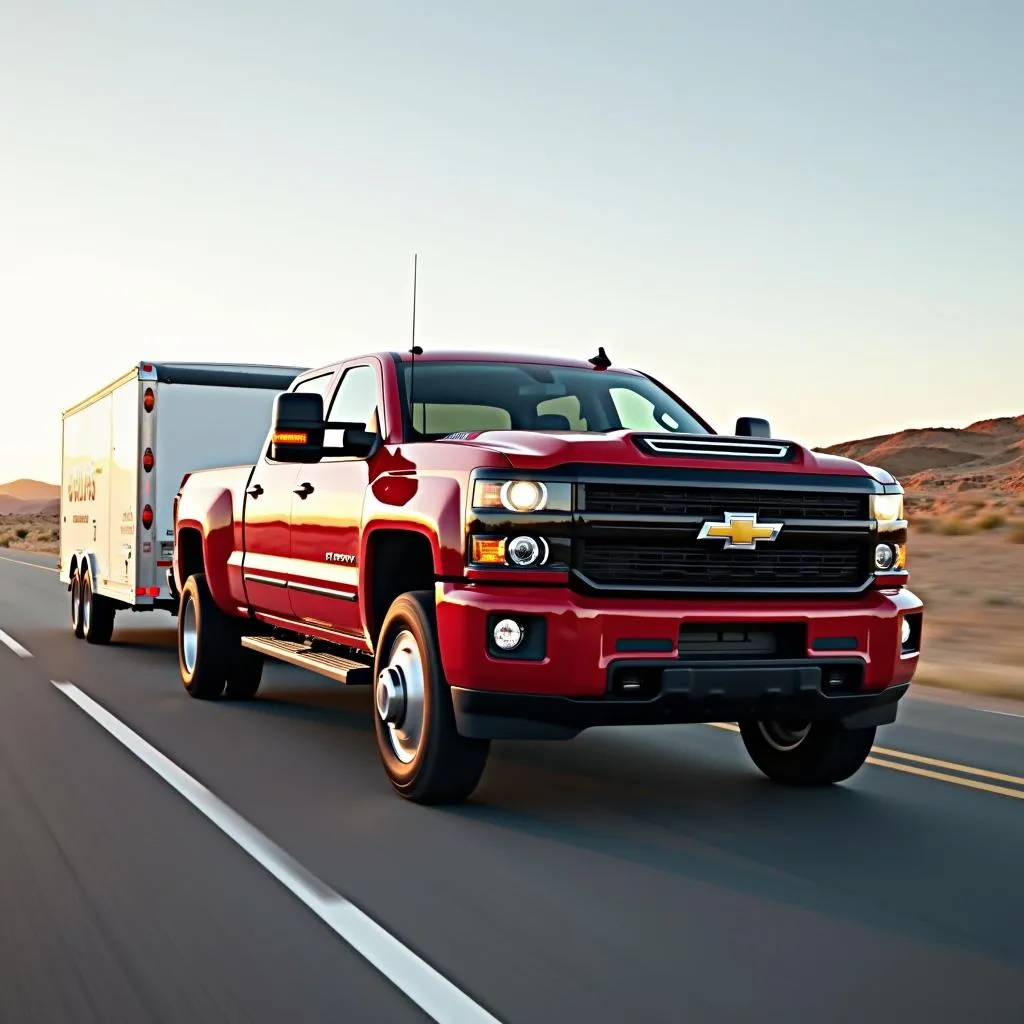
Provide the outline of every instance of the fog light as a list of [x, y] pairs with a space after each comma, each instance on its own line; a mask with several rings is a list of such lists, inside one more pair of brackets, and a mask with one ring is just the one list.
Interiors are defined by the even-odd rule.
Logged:
[[514, 539], [507, 545], [506, 550], [508, 558], [515, 565], [521, 567], [527, 567], [546, 561], [546, 544], [528, 536], [522, 536]]
[[895, 559], [894, 551], [889, 545], [881, 544], [876, 547], [874, 557], [875, 568], [884, 571], [888, 570], [893, 566]]
[[513, 619], [501, 619], [493, 628], [493, 638], [497, 647], [505, 651], [515, 650], [522, 642], [524, 632], [521, 625]]
[[904, 647], [908, 644], [911, 638], [911, 626], [909, 621], [905, 618], [903, 618], [901, 626], [901, 643]]

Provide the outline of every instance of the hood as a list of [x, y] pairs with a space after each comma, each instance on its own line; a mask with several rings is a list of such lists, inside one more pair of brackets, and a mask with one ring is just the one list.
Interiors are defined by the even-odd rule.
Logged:
[[665, 469], [676, 468], [745, 471], [753, 470], [785, 474], [811, 474], [871, 478], [880, 484], [891, 485], [897, 482], [885, 469], [867, 466], [848, 458], [818, 452], [790, 440], [716, 435], [683, 435], [622, 431], [604, 433], [486, 430], [448, 435], [441, 442], [477, 447], [503, 455], [515, 469], [524, 471], [553, 469], [565, 464], [593, 464]]

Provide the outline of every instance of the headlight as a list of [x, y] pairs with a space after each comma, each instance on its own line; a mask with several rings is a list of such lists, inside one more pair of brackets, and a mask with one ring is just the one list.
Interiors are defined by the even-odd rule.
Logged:
[[504, 509], [511, 512], [528, 513], [539, 511], [547, 507], [548, 491], [545, 484], [537, 481], [525, 480], [494, 481], [490, 480], [477, 480], [474, 485], [473, 500], [473, 507], [477, 509]]
[[870, 514], [872, 518], [882, 522], [894, 522], [904, 519], [904, 494], [872, 494], [870, 498]]

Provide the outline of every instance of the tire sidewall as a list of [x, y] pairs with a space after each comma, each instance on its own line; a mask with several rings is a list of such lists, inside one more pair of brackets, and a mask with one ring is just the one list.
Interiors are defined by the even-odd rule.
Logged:
[[[202, 602], [196, 577], [192, 576], [186, 582], [181, 592], [177, 625], [177, 653], [180, 676], [183, 684], [187, 690], [191, 688], [194, 677], [201, 664], [202, 630]], [[184, 642], [185, 614], [188, 604], [192, 605], [195, 614], [197, 651], [193, 672], [188, 672], [184, 656]]]
[[[80, 570], [77, 566], [70, 580], [70, 602], [71, 624], [73, 633], [76, 638], [82, 638], [84, 635], [82, 605], [82, 576]], [[75, 605], [77, 595], [77, 617]]]
[[439, 718], [443, 711], [441, 703], [446, 696], [447, 685], [440, 662], [433, 609], [428, 609], [419, 598], [410, 594], [403, 594], [394, 602], [384, 622], [374, 657], [373, 684], [388, 662], [394, 641], [402, 631], [409, 631], [417, 643], [424, 672], [424, 720], [420, 746], [413, 760], [406, 765], [393, 752], [388, 725], [382, 721], [373, 700], [373, 716], [379, 754], [392, 783], [400, 790], [411, 789], [425, 769], [430, 758], [435, 757], [437, 744], [431, 741], [441, 724]]

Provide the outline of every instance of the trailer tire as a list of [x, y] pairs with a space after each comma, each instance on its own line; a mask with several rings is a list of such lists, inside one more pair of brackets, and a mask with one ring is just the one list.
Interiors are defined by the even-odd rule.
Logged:
[[[453, 804], [465, 801], [476, 788], [487, 762], [490, 741], [463, 737], [457, 730], [449, 685], [444, 675], [440, 659], [433, 592], [429, 591], [405, 592], [393, 602], [383, 622], [374, 660], [374, 686], [373, 717], [379, 755], [395, 791], [408, 800], [423, 804]], [[399, 708], [398, 721], [392, 720]]]
[[81, 613], [83, 636], [88, 643], [96, 645], [108, 645], [112, 636], [117, 607], [108, 597], [94, 593], [91, 570], [87, 567], [82, 577], [81, 592]]
[[844, 781], [856, 773], [864, 764], [874, 743], [877, 728], [846, 729], [840, 721], [820, 720], [803, 724], [801, 729], [779, 731], [783, 723], [744, 721], [738, 723], [743, 743], [754, 764], [772, 781], [791, 786], [826, 786]]
[[201, 573], [190, 576], [182, 589], [177, 626], [177, 647], [179, 670], [183, 686], [190, 696], [197, 699], [212, 700], [220, 697], [225, 688], [234, 646], [238, 645], [239, 635], [234, 623], [218, 607], [210, 594], [205, 575]]
[[82, 611], [82, 578], [80, 570], [77, 565], [71, 576], [69, 589], [70, 597], [70, 610], [72, 631], [76, 639], [84, 638], [84, 631]]

